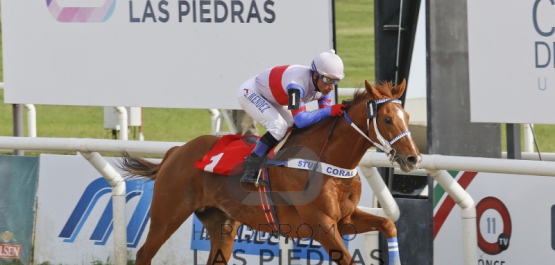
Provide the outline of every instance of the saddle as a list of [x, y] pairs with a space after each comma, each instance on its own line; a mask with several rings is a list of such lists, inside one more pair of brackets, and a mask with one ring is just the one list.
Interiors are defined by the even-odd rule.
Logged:
[[[257, 141], [260, 137], [253, 134], [247, 134], [243, 135], [237, 134], [230, 134], [222, 136], [210, 151], [194, 164], [195, 168], [205, 171], [227, 176], [238, 174], [242, 172], [244, 159], [251, 153], [255, 146]], [[291, 131], [269, 152], [268, 157], [270, 159], [274, 158], [276, 152], [281, 148], [287, 139]]]
[[[201, 159], [195, 162], [195, 167], [201, 170], [218, 174], [225, 176], [236, 175], [242, 173], [244, 160], [253, 150], [259, 137], [252, 134], [241, 135], [235, 134], [231, 134], [222, 136], [212, 149]], [[284, 161], [280, 161], [276, 160], [276, 155], [286, 141], [290, 134], [290, 131], [269, 153], [266, 160], [263, 164], [263, 168], [270, 166], [282, 166], [291, 168], [302, 169], [310, 171], [315, 171], [339, 178], [351, 178], [358, 173], [355, 169], [346, 169], [318, 161], [317, 156], [312, 159], [306, 158], [289, 158]]]

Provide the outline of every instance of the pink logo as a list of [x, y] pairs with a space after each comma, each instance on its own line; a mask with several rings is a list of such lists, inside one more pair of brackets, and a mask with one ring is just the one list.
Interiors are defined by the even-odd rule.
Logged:
[[102, 6], [96, 7], [63, 7], [55, 0], [46, 0], [47, 6], [50, 13], [56, 20], [60, 22], [81, 23], [93, 23], [104, 22], [108, 20], [112, 15], [115, 7], [116, 0], [106, 0]]

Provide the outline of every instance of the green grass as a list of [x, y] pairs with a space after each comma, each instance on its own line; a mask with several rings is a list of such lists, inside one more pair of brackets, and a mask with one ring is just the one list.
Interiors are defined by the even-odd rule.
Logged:
[[336, 39], [337, 52], [342, 58], [344, 62], [346, 75], [339, 85], [341, 87], [356, 88], [364, 86], [364, 79], [373, 84], [375, 79], [374, 44], [374, 5], [372, 0], [336, 0]]
[[[374, 0], [336, 0], [336, 19], [337, 53], [344, 59], [346, 77], [338, 86], [343, 87], [363, 87], [364, 80], [368, 80], [372, 85], [375, 81], [374, 46]], [[112, 131], [103, 129], [103, 107], [74, 106], [35, 105], [37, 112], [37, 137], [62, 137], [112, 139]], [[146, 140], [153, 141], [172, 141], [183, 142], [188, 141], [200, 135], [211, 133], [210, 114], [206, 109], [177, 109], [143, 108], [143, 132]], [[555, 127], [551, 125], [536, 125], [536, 132], [541, 152], [555, 152]], [[4, 103], [3, 91], [0, 90], [0, 136], [13, 136], [12, 106]], [[137, 127], [132, 127], [129, 139], [138, 139], [138, 131]], [[2, 61], [0, 52], [0, 81], [3, 81]], [[502, 133], [502, 145], [505, 146], [505, 132], [503, 126]], [[264, 129], [259, 125], [259, 132], [263, 133]]]
[[[536, 124], [534, 126], [534, 130], [540, 151], [541, 152], [555, 152], [555, 125], [546, 125]], [[506, 151], [506, 132], [505, 126], [503, 123], [501, 128], [502, 134], [502, 142], [503, 150]], [[521, 147], [524, 151], [524, 135], [523, 137], [524, 129], [522, 124], [521, 127]], [[537, 151], [535, 147], [534, 146], [534, 150]]]
[[[103, 107], [79, 106], [35, 105], [37, 118], [37, 137], [62, 137], [108, 139], [112, 139], [112, 130], [104, 130], [104, 112]], [[177, 109], [143, 108], [143, 130], [146, 140], [157, 141], [174, 141], [181, 142], [188, 141], [200, 135], [211, 133], [211, 126], [210, 113], [205, 109]], [[9, 136], [13, 135], [12, 116], [12, 105], [6, 104], [0, 104], [0, 136]], [[138, 128], [132, 126], [130, 129], [129, 139], [138, 139]], [[0, 101], [3, 101], [3, 91], [0, 91]], [[24, 120], [25, 132], [25, 136], [27, 134], [26, 127], [26, 116]]]

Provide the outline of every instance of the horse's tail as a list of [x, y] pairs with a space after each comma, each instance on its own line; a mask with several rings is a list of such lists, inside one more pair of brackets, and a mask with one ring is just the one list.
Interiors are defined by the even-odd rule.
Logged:
[[156, 179], [158, 173], [160, 169], [169, 156], [180, 146], [174, 146], [167, 151], [162, 160], [159, 164], [152, 162], [148, 160], [133, 156], [126, 152], [122, 153], [122, 158], [119, 162], [119, 167], [123, 170], [127, 172], [125, 178], [128, 179], [136, 177], [143, 177], [148, 178], [152, 180]]

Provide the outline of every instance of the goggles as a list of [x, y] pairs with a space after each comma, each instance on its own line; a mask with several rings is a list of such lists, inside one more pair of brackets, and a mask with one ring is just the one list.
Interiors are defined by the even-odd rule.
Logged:
[[340, 79], [333, 79], [329, 77], [319, 74], [319, 76], [322, 81], [325, 85], [337, 85], [340, 81]]

